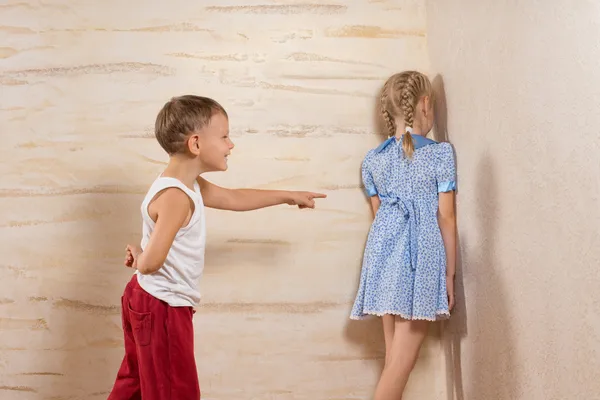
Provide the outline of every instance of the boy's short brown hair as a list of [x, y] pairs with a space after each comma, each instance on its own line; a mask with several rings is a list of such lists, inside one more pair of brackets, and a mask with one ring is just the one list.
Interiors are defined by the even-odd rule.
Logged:
[[186, 140], [189, 134], [200, 130], [207, 125], [215, 114], [222, 113], [226, 118], [228, 116], [224, 108], [217, 102], [210, 98], [193, 95], [184, 95], [182, 96], [174, 97], [164, 105], [157, 116], [155, 124], [155, 135], [157, 140], [163, 149], [170, 155], [176, 154], [184, 151]]

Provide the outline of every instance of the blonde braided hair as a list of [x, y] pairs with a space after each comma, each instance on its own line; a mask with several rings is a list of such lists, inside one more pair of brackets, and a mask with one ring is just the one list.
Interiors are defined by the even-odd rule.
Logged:
[[415, 109], [421, 97], [432, 94], [432, 87], [428, 78], [422, 73], [415, 71], [405, 71], [391, 76], [386, 82], [383, 87], [381, 97], [381, 113], [388, 129], [388, 134], [390, 138], [396, 134], [396, 125], [395, 120], [402, 116], [407, 130], [403, 136], [402, 145], [403, 150], [406, 157], [412, 158], [414, 151], [414, 144], [408, 127], [412, 129], [415, 115]]

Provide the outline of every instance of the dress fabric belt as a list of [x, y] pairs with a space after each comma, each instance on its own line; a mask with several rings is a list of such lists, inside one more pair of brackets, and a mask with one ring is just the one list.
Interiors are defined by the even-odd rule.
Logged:
[[409, 199], [404, 199], [398, 196], [390, 195], [392, 196], [383, 196], [379, 195], [381, 202], [391, 206], [397, 206], [403, 216], [405, 224], [402, 234], [408, 236], [408, 245], [405, 251], [404, 258], [410, 262], [411, 271], [415, 271], [417, 266], [418, 240], [418, 226], [416, 209], [413, 200]]

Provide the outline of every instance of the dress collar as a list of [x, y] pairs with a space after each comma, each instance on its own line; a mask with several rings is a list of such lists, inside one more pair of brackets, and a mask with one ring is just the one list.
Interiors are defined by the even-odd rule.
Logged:
[[[413, 141], [415, 149], [419, 149], [428, 145], [438, 143], [435, 141], [427, 138], [420, 135], [412, 134]], [[389, 138], [376, 148], [375, 152], [380, 153], [384, 150], [391, 144], [396, 143], [401, 144], [403, 135], [399, 140], [394, 136]]]

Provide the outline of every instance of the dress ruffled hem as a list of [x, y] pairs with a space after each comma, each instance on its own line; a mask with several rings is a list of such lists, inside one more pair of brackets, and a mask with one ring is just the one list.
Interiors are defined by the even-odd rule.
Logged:
[[450, 313], [446, 310], [438, 310], [434, 318], [426, 316], [418, 315], [411, 315], [413, 316], [396, 311], [373, 311], [365, 310], [360, 315], [352, 314], [349, 319], [356, 320], [363, 320], [369, 317], [374, 317], [372, 316], [381, 317], [384, 315], [391, 315], [398, 316], [404, 319], [409, 320], [423, 320], [433, 322], [444, 320], [450, 318]]

